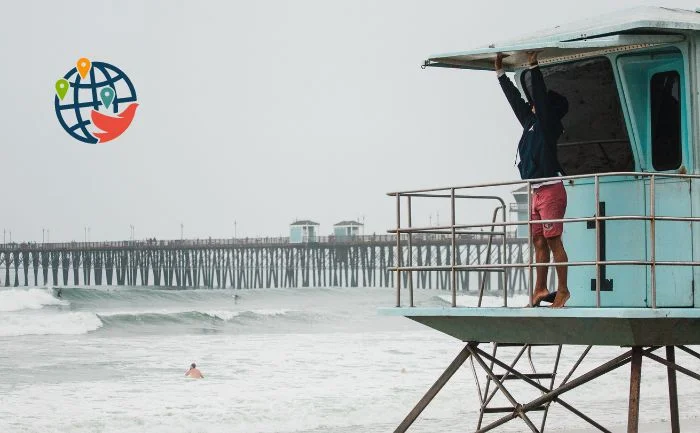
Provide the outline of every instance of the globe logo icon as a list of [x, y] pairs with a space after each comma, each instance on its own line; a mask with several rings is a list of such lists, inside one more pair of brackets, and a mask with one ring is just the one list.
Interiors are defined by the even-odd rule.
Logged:
[[116, 66], [103, 62], [92, 62], [88, 59], [80, 58], [74, 67], [55, 83], [55, 110], [58, 121], [65, 131], [74, 138], [85, 143], [104, 143], [119, 137], [131, 124], [138, 106], [135, 88], [126, 74]]

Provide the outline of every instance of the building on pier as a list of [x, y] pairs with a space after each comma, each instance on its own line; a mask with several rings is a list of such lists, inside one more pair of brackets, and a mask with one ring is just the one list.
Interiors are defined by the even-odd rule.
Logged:
[[[510, 207], [511, 214], [515, 214], [516, 220], [520, 222], [524, 221], [528, 221], [529, 216], [528, 193], [527, 189], [529, 188], [525, 185], [514, 190], [512, 193], [514, 200]], [[528, 229], [527, 225], [518, 225], [515, 231], [516, 238], [528, 238]]]
[[289, 243], [305, 243], [316, 242], [318, 238], [318, 231], [319, 223], [309, 220], [297, 220], [290, 225], [290, 232]]
[[360, 235], [361, 228], [364, 227], [362, 223], [355, 221], [350, 220], [348, 221], [342, 221], [338, 223], [334, 224], [333, 232], [336, 239], [341, 240], [355, 237]]

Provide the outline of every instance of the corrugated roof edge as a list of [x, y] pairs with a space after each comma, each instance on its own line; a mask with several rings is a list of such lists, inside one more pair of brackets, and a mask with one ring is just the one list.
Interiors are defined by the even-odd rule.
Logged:
[[[468, 51], [492, 49], [496, 50], [499, 46], [530, 45], [540, 43], [562, 42], [596, 38], [613, 34], [645, 29], [670, 30], [700, 30], [700, 14], [694, 11], [650, 6], [643, 6], [592, 17], [547, 29], [515, 39], [502, 41], [473, 49]], [[430, 59], [446, 57], [457, 53], [452, 52], [435, 55], [430, 55]]]
[[342, 221], [340, 222], [333, 225], [335, 226], [362, 226], [363, 224], [356, 221]]
[[289, 224], [292, 226], [315, 225], [317, 226], [321, 224], [314, 222], [310, 220], [299, 220]]

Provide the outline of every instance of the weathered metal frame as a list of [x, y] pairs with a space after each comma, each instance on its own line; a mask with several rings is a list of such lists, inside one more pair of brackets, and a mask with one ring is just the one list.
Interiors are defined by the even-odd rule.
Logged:
[[[480, 426], [481, 418], [476, 432], [480, 433], [492, 430], [516, 418], [520, 418], [532, 432], [541, 433], [544, 429], [546, 417], [543, 417], [542, 425], [539, 431], [526, 413], [552, 403], [558, 403], [602, 432], [610, 431], [569, 404], [562, 400], [561, 395], [630, 363], [631, 365], [629, 410], [628, 408], [628, 432], [634, 433], [638, 432], [640, 391], [642, 358], [648, 358], [666, 366], [669, 373], [669, 387], [670, 415], [673, 433], [679, 432], [679, 419], [675, 372], [680, 372], [700, 381], [700, 375], [675, 363], [675, 347], [700, 360], [700, 354], [684, 346], [666, 346], [666, 360], [654, 354], [661, 346], [646, 347], [635, 346], [616, 357], [571, 380], [571, 378], [589, 352], [592, 346], [587, 346], [561, 383], [555, 389], [549, 389], [516, 370], [514, 366], [522, 356], [525, 345], [511, 365], [506, 364], [478, 347], [479, 343], [470, 341], [462, 350], [429, 390], [393, 433], [404, 433], [459, 368], [469, 358], [475, 360], [514, 407], [513, 412], [504, 416], [484, 427]], [[542, 392], [542, 395], [524, 404], [518, 402], [503, 384], [504, 379], [508, 374], [512, 374]], [[499, 381], [494, 372], [494, 365], [506, 370], [503, 378]], [[490, 367], [484, 360], [492, 362]], [[473, 369], [475, 377], [478, 373]], [[483, 407], [484, 399], [480, 399]]]
[[[661, 266], [700, 266], [700, 261], [656, 261], [656, 221], [693, 222], [700, 222], [700, 217], [679, 217], [657, 216], [655, 210], [656, 195], [655, 188], [657, 178], [669, 178], [685, 180], [700, 179], [700, 175], [636, 172], [613, 172], [588, 175], [580, 175], [516, 181], [487, 183], [455, 187], [437, 188], [388, 193], [397, 198], [397, 227], [389, 232], [396, 235], [398, 252], [401, 246], [400, 240], [402, 234], [407, 234], [410, 238], [413, 233], [433, 233], [451, 235], [453, 254], [456, 243], [456, 235], [467, 229], [491, 227], [491, 237], [497, 234], [503, 236], [504, 244], [506, 240], [506, 228], [511, 226], [553, 223], [594, 222], [596, 233], [595, 240], [596, 260], [555, 263], [559, 266], [596, 266], [596, 307], [601, 307], [601, 267], [607, 265], [642, 265], [650, 267], [651, 277], [651, 308], [656, 309], [656, 267]], [[546, 220], [532, 220], [529, 211], [527, 221], [505, 221], [505, 203], [498, 196], [456, 194], [456, 191], [489, 187], [527, 185], [528, 193], [528, 209], [531, 203], [532, 184], [555, 180], [569, 181], [593, 178], [594, 183], [595, 213], [594, 217], [550, 219]], [[600, 239], [601, 221], [650, 221], [650, 260], [600, 260]], [[650, 215], [635, 215], [601, 216], [598, 204], [600, 195], [600, 179], [621, 176], [642, 179], [649, 179]], [[446, 226], [428, 227], [401, 227], [401, 197], [450, 198], [451, 224]], [[396, 265], [388, 269], [396, 273], [398, 282], [401, 272], [418, 270], [425, 271], [450, 271], [452, 276], [452, 306], [457, 307], [456, 294], [455, 273], [459, 271], [477, 271], [502, 272], [507, 274], [507, 270], [513, 268], [528, 268], [529, 278], [529, 291], [533, 291], [533, 268], [552, 266], [552, 263], [534, 263], [532, 255], [532, 238], [528, 236], [529, 257], [527, 263], [506, 263], [504, 247], [504, 258], [500, 264], [456, 265], [454, 259], [449, 265], [439, 266], [402, 266], [399, 255]], [[504, 222], [479, 223], [475, 224], [456, 224], [455, 213], [455, 203], [457, 198], [464, 199], [495, 199], [502, 203]], [[508, 287], [504, 287], [504, 302], [503, 306], [507, 306]], [[502, 227], [503, 231], [493, 233], [496, 227]], [[397, 295], [397, 307], [401, 306], [399, 293]], [[409, 215], [411, 215], [411, 202], [409, 201]], [[397, 282], [397, 292], [402, 286]], [[409, 296], [413, 297], [411, 286]]]

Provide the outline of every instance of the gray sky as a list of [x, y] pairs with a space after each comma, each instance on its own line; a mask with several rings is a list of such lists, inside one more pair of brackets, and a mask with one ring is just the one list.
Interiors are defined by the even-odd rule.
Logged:
[[[697, 1], [665, 1], [589, 0], [584, 2], [539, 0], [517, 1], [364, 1], [360, 0], [268, 1], [4, 1], [0, 24], [0, 95], [0, 141], [4, 184], [0, 227], [12, 231], [13, 240], [41, 241], [42, 227], [51, 230], [51, 241], [83, 240], [85, 226], [90, 226], [92, 240], [128, 239], [132, 223], [138, 237], [179, 238], [181, 222], [187, 237], [232, 237], [236, 220], [238, 236], [286, 236], [289, 223], [296, 218], [321, 222], [321, 234], [328, 234], [336, 221], [366, 217], [366, 233], [382, 233], [394, 223], [394, 202], [384, 194], [394, 190], [517, 179], [513, 159], [520, 132], [492, 73], [449, 70], [421, 70], [419, 65], [431, 54], [467, 49], [601, 13], [644, 4], [695, 9]], [[65, 134], [55, 118], [53, 84], [83, 56], [119, 66], [136, 86], [140, 106], [129, 130], [114, 142], [87, 146]], [[414, 225], [446, 218], [448, 210], [428, 205], [417, 208]]]

